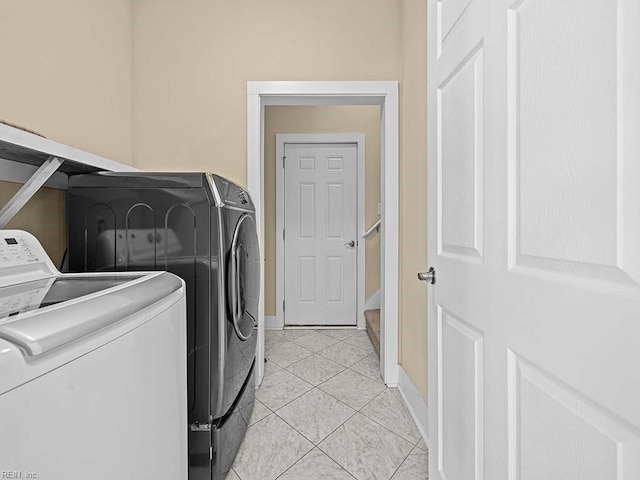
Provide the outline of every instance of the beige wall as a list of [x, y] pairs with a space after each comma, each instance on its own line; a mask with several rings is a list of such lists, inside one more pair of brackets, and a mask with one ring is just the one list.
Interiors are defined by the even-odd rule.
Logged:
[[[251, 80], [400, 80], [401, 89], [401, 213], [400, 344], [402, 365], [426, 400], [426, 288], [415, 281], [416, 270], [426, 268], [426, 63], [426, 0], [269, 0], [29, 0], [0, 2], [0, 57], [3, 63], [0, 78], [0, 118], [38, 131], [55, 140], [117, 160], [152, 170], [212, 170], [246, 185], [246, 81]], [[34, 232], [43, 221], [30, 214], [22, 226]], [[43, 200], [39, 207], [62, 204], [62, 198]], [[0, 183], [0, 195], [7, 196], [14, 188]]]
[[[22, 0], [0, 2], [0, 119], [36, 131], [53, 140], [126, 163], [132, 163], [132, 0]], [[66, 244], [65, 193], [57, 189], [41, 188], [6, 227], [28, 230], [38, 238], [56, 265], [60, 265]], [[4, 205], [20, 188], [20, 184], [0, 181], [0, 205]]]
[[427, 106], [426, 97], [427, 73], [426, 69], [427, 51], [427, 15], [426, 0], [403, 0], [402, 44], [403, 70], [400, 92], [401, 105], [400, 128], [401, 141], [400, 190], [401, 217], [400, 228], [400, 240], [401, 244], [400, 263], [400, 362], [426, 402], [427, 396], [427, 286], [416, 278], [417, 272], [427, 269], [427, 151]]
[[[5, 228], [26, 230], [36, 236], [55, 264], [59, 267], [67, 244], [67, 236], [65, 218], [65, 192], [61, 190], [48, 188], [41, 188], [6, 226]], [[6, 204], [20, 188], [22, 184], [0, 181], [0, 205]]]
[[[371, 225], [378, 219], [377, 205], [380, 200], [380, 108], [376, 106], [267, 106], [265, 117], [265, 280], [265, 315], [275, 315], [276, 249], [276, 134], [295, 133], [365, 133], [365, 225]], [[368, 299], [380, 289], [380, 239], [378, 234], [373, 234], [365, 243], [366, 272], [365, 277], [365, 298]]]
[[[415, 272], [426, 267], [426, 34], [426, 0], [332, 0], [316, 1], [286, 0], [135, 0], [134, 5], [134, 91], [133, 116], [135, 165], [143, 169], [164, 170], [212, 170], [246, 186], [246, 82], [250, 80], [399, 80], [401, 85], [401, 218], [400, 339], [401, 363], [425, 399], [427, 395], [426, 289], [415, 280]], [[267, 245], [267, 252], [275, 247]]]
[[132, 0], [5, 0], [0, 2], [0, 119], [34, 130], [51, 139], [125, 163], [132, 163]]
[[385, 0], [223, 0], [135, 0], [134, 5], [134, 154], [136, 166], [146, 169], [177, 170], [213, 170], [241, 184], [246, 185], [246, 82], [250, 80], [391, 80], [399, 78], [401, 71], [400, 40], [400, 2]]

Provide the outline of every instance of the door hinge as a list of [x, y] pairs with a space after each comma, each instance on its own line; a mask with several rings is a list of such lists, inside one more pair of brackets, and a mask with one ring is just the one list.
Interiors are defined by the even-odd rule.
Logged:
[[285, 310], [285, 300], [284, 299], [282, 303], [283, 313]]
[[283, 163], [282, 162], [283, 169], [285, 168], [285, 164], [286, 156], [284, 156], [282, 157], [282, 161]]
[[285, 229], [283, 229], [283, 234], [282, 237], [284, 241], [285, 239]]
[[211, 422], [207, 423], [202, 423], [196, 422], [190, 425], [190, 430], [194, 432], [208, 432], [212, 430], [212, 424]]

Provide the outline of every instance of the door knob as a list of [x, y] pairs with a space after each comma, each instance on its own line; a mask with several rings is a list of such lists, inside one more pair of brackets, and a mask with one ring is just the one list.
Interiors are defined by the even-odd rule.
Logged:
[[347, 243], [344, 243], [345, 246], [349, 246], [350, 248], [354, 248], [356, 246], [356, 242], [353, 240]]
[[427, 272], [421, 272], [417, 274], [418, 279], [421, 281], [425, 281], [431, 284], [435, 284], [436, 282], [436, 272], [434, 268], [432, 267], [431, 266]]

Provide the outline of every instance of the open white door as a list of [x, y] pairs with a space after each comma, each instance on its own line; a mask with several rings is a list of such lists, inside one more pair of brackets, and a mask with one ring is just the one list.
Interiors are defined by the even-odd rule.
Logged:
[[640, 266], [640, 3], [636, 0], [429, 0], [429, 258], [437, 273], [437, 283], [429, 290], [429, 423], [431, 480], [635, 480], [640, 478]]

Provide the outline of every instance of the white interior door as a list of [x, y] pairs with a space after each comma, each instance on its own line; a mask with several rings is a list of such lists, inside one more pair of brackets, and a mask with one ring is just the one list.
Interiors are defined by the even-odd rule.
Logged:
[[640, 153], [640, 5], [636, 0], [429, 0], [429, 259], [437, 271], [437, 282], [430, 290], [429, 344], [430, 480], [635, 480], [640, 478]]
[[284, 196], [285, 200], [285, 263], [284, 316], [286, 325], [355, 325], [357, 305], [357, 149], [355, 144], [285, 144]]

